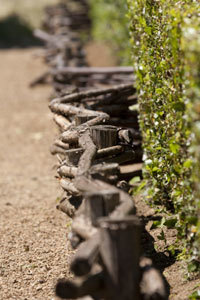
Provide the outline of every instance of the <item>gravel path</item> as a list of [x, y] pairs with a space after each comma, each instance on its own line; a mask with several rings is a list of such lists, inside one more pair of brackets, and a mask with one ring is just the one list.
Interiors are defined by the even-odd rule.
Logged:
[[28, 83], [43, 71], [44, 67], [40, 61], [31, 57], [33, 50], [11, 50], [7, 51], [0, 51], [0, 63], [1, 67], [0, 78], [0, 161], [1, 165], [0, 174], [0, 291], [0, 299], [5, 300], [11, 299], [26, 300], [55, 299], [53, 288], [58, 277], [70, 276], [67, 267], [70, 255], [66, 243], [66, 233], [69, 222], [63, 214], [55, 210], [57, 196], [60, 194], [60, 190], [54, 178], [55, 172], [52, 168], [55, 162], [49, 153], [49, 147], [55, 135], [55, 128], [48, 107], [48, 97], [51, 90], [47, 87], [39, 87], [33, 90], [28, 88]]

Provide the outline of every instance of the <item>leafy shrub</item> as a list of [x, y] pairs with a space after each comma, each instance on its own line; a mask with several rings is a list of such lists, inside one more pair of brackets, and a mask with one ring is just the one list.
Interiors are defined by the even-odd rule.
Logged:
[[91, 8], [91, 16], [93, 24], [93, 35], [94, 39], [104, 41], [110, 46], [112, 51], [114, 55], [118, 54], [117, 55], [121, 64], [130, 64], [130, 52], [129, 33], [126, 15], [127, 13], [127, 7], [126, 0], [90, 0]]
[[198, 230], [198, 216], [200, 193], [200, 154], [199, 150], [200, 144], [200, 103], [197, 99], [200, 94], [200, 67], [200, 40], [197, 34], [200, 29], [200, 22], [198, 17], [199, 3], [194, 0], [187, 1], [169, 0], [128, 0], [134, 62], [134, 68], [137, 75], [137, 85], [139, 97], [140, 117], [140, 125], [143, 135], [144, 159], [144, 176], [147, 183], [148, 193], [147, 199], [150, 203], [162, 206], [175, 221], [173, 226], [178, 230], [179, 244], [185, 254], [190, 254], [193, 269], [197, 270], [199, 256], [197, 241], [199, 235]]

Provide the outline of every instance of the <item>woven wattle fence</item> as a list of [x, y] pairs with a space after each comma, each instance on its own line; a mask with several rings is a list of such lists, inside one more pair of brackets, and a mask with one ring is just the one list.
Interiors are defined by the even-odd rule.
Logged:
[[136, 213], [134, 200], [128, 192], [132, 188], [128, 181], [135, 176], [141, 176], [141, 166], [142, 158], [141, 137], [138, 124], [138, 112], [130, 109], [137, 103], [137, 97], [133, 82], [133, 69], [129, 67], [95, 68], [88, 67], [83, 50], [84, 45], [79, 37], [82, 29], [89, 31], [90, 23], [88, 16], [88, 4], [84, 1], [75, 1], [77, 9], [76, 13], [69, 13], [71, 7], [60, 5], [46, 9], [45, 27], [46, 31], [37, 31], [36, 35], [46, 42], [45, 59], [49, 66], [49, 71], [34, 82], [32, 86], [49, 79], [54, 89], [54, 97], [50, 102], [49, 106], [59, 130], [59, 134], [51, 148], [51, 153], [58, 156], [57, 176], [65, 195], [56, 208], [67, 214], [72, 220], [71, 232], [68, 237], [73, 248], [78, 248], [71, 262], [71, 270], [75, 276], [74, 280], [63, 279], [58, 281], [56, 288], [56, 295], [64, 299], [103, 299], [107, 300], [158, 299], [167, 299], [163, 280], [159, 272], [154, 268], [150, 259], [143, 256], [141, 246], [141, 225]]

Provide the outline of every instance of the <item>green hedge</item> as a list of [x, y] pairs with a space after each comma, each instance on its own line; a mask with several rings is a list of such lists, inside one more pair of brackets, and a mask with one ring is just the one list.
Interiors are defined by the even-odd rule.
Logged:
[[126, 0], [89, 0], [91, 7], [91, 16], [93, 24], [93, 28], [92, 32], [94, 39], [103, 41], [110, 46], [111, 50], [112, 50], [113, 54], [119, 58], [119, 63], [123, 65], [131, 64], [130, 56], [130, 52], [129, 31], [128, 27], [126, 13], [127, 15], [127, 5]]
[[[192, 262], [189, 266], [190, 270], [197, 270], [200, 257], [197, 242], [199, 236], [198, 216], [200, 193], [200, 101], [197, 97], [200, 93], [199, 75], [200, 53], [199, 27], [200, 23], [198, 15], [199, 1], [157, 0], [128, 0], [131, 35], [134, 60], [134, 66], [137, 76], [137, 85], [139, 97], [140, 124], [143, 135], [144, 159], [144, 175], [148, 192], [147, 198], [149, 203], [163, 207], [168, 214], [167, 219], [163, 221], [166, 226], [176, 228], [178, 233], [177, 242], [185, 258], [189, 258]], [[194, 112], [194, 105], [198, 107]]]

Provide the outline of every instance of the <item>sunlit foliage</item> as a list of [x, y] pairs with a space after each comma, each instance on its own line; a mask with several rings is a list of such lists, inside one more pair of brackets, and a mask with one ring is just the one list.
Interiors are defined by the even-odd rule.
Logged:
[[197, 241], [198, 237], [198, 216], [200, 193], [200, 108], [200, 94], [199, 73], [200, 69], [199, 16], [199, 1], [155, 0], [128, 0], [130, 24], [134, 62], [134, 68], [137, 75], [137, 85], [139, 97], [140, 117], [140, 125], [143, 135], [144, 159], [145, 166], [144, 175], [148, 192], [147, 199], [151, 204], [164, 208], [168, 215], [166, 222], [171, 222], [172, 227], [177, 229], [177, 244], [182, 251], [182, 256], [190, 260], [189, 266], [192, 271], [197, 271], [199, 256]]
[[93, 36], [96, 40], [100, 40], [105, 42], [111, 49], [114, 55], [118, 57], [120, 64], [126, 65], [130, 63], [130, 51], [129, 34], [127, 18], [126, 16], [127, 12], [127, 5], [126, 0], [90, 0], [91, 8], [91, 16], [93, 24]]

